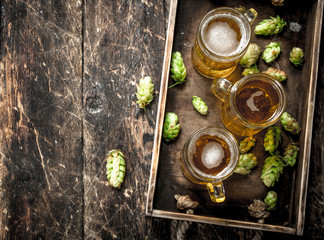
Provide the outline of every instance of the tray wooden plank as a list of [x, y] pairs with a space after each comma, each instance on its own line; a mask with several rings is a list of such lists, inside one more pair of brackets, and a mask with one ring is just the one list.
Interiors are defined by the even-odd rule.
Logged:
[[[159, 107], [153, 153], [146, 212], [147, 215], [171, 218], [179, 218], [202, 222], [215, 223], [221, 225], [270, 230], [279, 232], [294, 233], [300, 235], [303, 231], [310, 151], [318, 61], [323, 5], [323, 1], [303, 3], [296, 3], [288, 2], [284, 8], [277, 8], [258, 1], [239, 2], [235, 1], [223, 1], [219, 3], [205, 0], [203, 1], [172, 1], [171, 3], [164, 62], [161, 83]], [[193, 69], [190, 58], [191, 51], [195, 38], [196, 30], [202, 17], [213, 8], [225, 5], [232, 7], [243, 5], [247, 8], [255, 8], [259, 15], [252, 28], [260, 21], [271, 16], [279, 15], [287, 21], [288, 26], [281, 34], [270, 37], [262, 37], [253, 35], [252, 42], [256, 42], [263, 48], [272, 41], [277, 41], [282, 44], [283, 50], [279, 58], [272, 66], [284, 70], [288, 75], [288, 80], [283, 84], [288, 97], [287, 111], [297, 118], [303, 128], [299, 141], [301, 147], [298, 165], [291, 169], [287, 168], [274, 188], [279, 194], [278, 210], [268, 219], [266, 224], [257, 224], [248, 216], [247, 207], [254, 199], [263, 199], [268, 190], [260, 180], [260, 174], [264, 160], [266, 156], [262, 147], [265, 130], [256, 135], [257, 143], [253, 151], [259, 159], [258, 167], [248, 176], [233, 175], [224, 182], [227, 200], [220, 204], [215, 204], [210, 201], [205, 187], [191, 183], [182, 175], [178, 162], [180, 152], [185, 141], [193, 131], [201, 127], [209, 125], [223, 126], [219, 114], [220, 102], [211, 93], [209, 89], [211, 81], [202, 77]], [[172, 51], [181, 51], [189, 74], [186, 83], [168, 90], [170, 56]], [[164, 113], [172, 110], [178, 114], [182, 127], [181, 132], [176, 142], [168, 145], [161, 141], [161, 136]], [[175, 193], [188, 194], [195, 200], [200, 201], [200, 208], [195, 212], [195, 216], [182, 215], [176, 208], [173, 197]], [[288, 60], [290, 48], [298, 46], [305, 50], [305, 65], [301, 68], [294, 68]], [[210, 111], [207, 116], [201, 116], [193, 109], [190, 98], [194, 95], [202, 96], [209, 107]], [[228, 78], [233, 81], [240, 79], [242, 70], [241, 66]], [[302, 30], [298, 32], [293, 31], [288, 27], [291, 22], [296, 22], [302, 25]], [[268, 66], [260, 59], [257, 65], [261, 71], [265, 71]], [[283, 147], [288, 143], [288, 137], [284, 136]], [[236, 136], [238, 141], [243, 137]]]

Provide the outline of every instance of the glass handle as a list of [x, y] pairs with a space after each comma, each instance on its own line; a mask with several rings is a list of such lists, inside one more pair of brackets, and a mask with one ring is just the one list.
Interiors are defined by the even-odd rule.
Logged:
[[251, 25], [252, 25], [257, 16], [258, 15], [256, 10], [252, 8], [251, 8], [245, 12], [244, 15], [248, 20], [250, 24]]
[[232, 86], [231, 82], [224, 78], [217, 78], [219, 79], [214, 79], [210, 88], [211, 92], [218, 98], [223, 102], [225, 102], [225, 98], [227, 94], [228, 95]]
[[217, 182], [219, 183], [207, 183], [207, 185], [206, 185], [211, 199], [213, 202], [220, 203], [225, 201], [225, 190], [222, 182]]

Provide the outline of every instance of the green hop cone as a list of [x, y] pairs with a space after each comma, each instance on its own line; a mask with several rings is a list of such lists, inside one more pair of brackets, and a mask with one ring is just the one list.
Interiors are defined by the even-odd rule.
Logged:
[[248, 153], [246, 154], [240, 155], [238, 164], [234, 171], [236, 173], [244, 175], [248, 175], [251, 171], [251, 169], [255, 167], [258, 163], [257, 158], [253, 153]]
[[239, 144], [239, 150], [241, 154], [243, 154], [251, 150], [251, 148], [255, 146], [255, 143], [256, 139], [251, 136], [244, 138]]
[[281, 51], [281, 44], [276, 42], [271, 42], [271, 43], [267, 45], [263, 53], [262, 58], [266, 63], [270, 63], [274, 61], [279, 55]]
[[265, 73], [271, 76], [280, 82], [285, 81], [287, 78], [287, 76], [285, 72], [281, 70], [274, 68], [270, 67], [263, 73]]
[[251, 43], [248, 48], [246, 52], [240, 61], [240, 63], [242, 66], [242, 67], [246, 68], [250, 67], [256, 63], [261, 53], [261, 49], [257, 44], [253, 43]]
[[278, 16], [276, 18], [272, 17], [269, 18], [271, 19], [264, 19], [263, 21], [259, 22], [254, 31], [256, 35], [264, 35], [264, 36], [277, 34], [281, 32], [286, 25], [287, 23], [282, 19]]
[[243, 76], [247, 76], [255, 73], [259, 73], [260, 72], [259, 69], [258, 69], [256, 64], [254, 65], [253, 65], [250, 67], [244, 69], [242, 73]]
[[298, 135], [300, 133], [301, 129], [301, 128], [299, 124], [295, 118], [294, 118], [286, 112], [284, 112], [281, 117], [281, 123], [284, 129], [294, 135]]
[[121, 184], [123, 183], [126, 169], [125, 164], [124, 156], [122, 152], [119, 150], [114, 149], [109, 152], [105, 160], [107, 161], [106, 168], [107, 179], [108, 179], [110, 185], [115, 188], [120, 188]]
[[193, 98], [192, 103], [195, 109], [200, 113], [204, 115], [206, 115], [208, 112], [208, 107], [204, 101], [199, 97], [195, 96], [193, 96]]
[[179, 124], [178, 123], [178, 117], [175, 113], [169, 112], [167, 114], [166, 112], [163, 128], [163, 136], [162, 134], [163, 139], [167, 142], [170, 142], [174, 140], [178, 135], [179, 134], [181, 125]]
[[278, 155], [272, 155], [274, 156], [270, 156], [265, 159], [261, 174], [261, 179], [265, 186], [269, 187], [273, 187], [276, 181], [278, 181], [280, 176], [281, 175], [283, 171], [284, 165], [282, 161], [282, 157]]
[[185, 82], [185, 79], [187, 75], [187, 71], [185, 66], [183, 60], [181, 53], [177, 51], [177, 52], [172, 53], [171, 62], [171, 77], [176, 83], [170, 86], [169, 88], [182, 83]]
[[137, 92], [136, 94], [138, 101], [136, 101], [140, 108], [143, 108], [145, 111], [145, 107], [153, 100], [154, 96], [154, 85], [150, 76], [145, 76], [145, 77], [140, 79], [139, 84], [137, 88]]
[[264, 200], [264, 202], [266, 205], [266, 210], [271, 211], [276, 209], [277, 197], [277, 193], [274, 191], [269, 191], [266, 196]]
[[282, 159], [285, 164], [285, 166], [288, 166], [293, 167], [295, 165], [297, 158], [299, 150], [299, 148], [295, 143], [291, 142], [290, 142], [285, 149], [283, 154], [283, 158]]
[[272, 127], [269, 127], [265, 135], [264, 141], [264, 145], [265, 151], [268, 151], [271, 155], [275, 154], [275, 152], [281, 142], [281, 130], [279, 127], [275, 126], [270, 126]]
[[290, 52], [290, 56], [289, 58], [290, 62], [294, 64], [295, 66], [302, 65], [303, 65], [304, 59], [304, 53], [302, 49], [297, 47], [294, 47]]

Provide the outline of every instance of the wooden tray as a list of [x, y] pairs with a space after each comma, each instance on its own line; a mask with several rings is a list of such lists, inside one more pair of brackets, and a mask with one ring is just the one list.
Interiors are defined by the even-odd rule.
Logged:
[[[247, 207], [256, 199], [263, 200], [268, 190], [263, 184], [260, 179], [263, 162], [266, 157], [263, 146], [264, 130], [256, 135], [257, 142], [252, 151], [258, 158], [259, 164], [248, 177], [234, 174], [224, 182], [226, 193], [226, 202], [219, 204], [215, 204], [210, 200], [205, 186], [193, 184], [182, 175], [179, 165], [180, 152], [186, 139], [196, 130], [205, 126], [212, 126], [224, 127], [219, 114], [221, 103], [210, 91], [211, 80], [204, 78], [198, 74], [192, 66], [190, 57], [195, 38], [196, 31], [203, 16], [213, 8], [222, 6], [237, 7], [237, 1], [185, 0], [172, 0], [170, 4], [170, 11], [161, 83], [152, 161], [146, 209], [147, 216], [194, 221], [220, 225], [280, 232], [302, 235], [304, 226], [305, 207], [310, 159], [311, 141], [317, 75], [323, 10], [323, 1], [286, 1], [284, 7], [273, 7], [270, 0], [239, 1], [239, 4], [247, 8], [253, 8], [258, 12], [258, 16], [252, 27], [262, 20], [270, 17], [280, 15], [288, 24], [281, 34], [268, 37], [262, 37], [253, 35], [252, 40], [264, 49], [269, 42], [276, 41], [282, 43], [282, 53], [272, 66], [284, 70], [288, 75], [288, 79], [283, 85], [287, 93], [287, 111], [296, 118], [302, 127], [300, 137], [294, 140], [299, 141], [300, 150], [297, 164], [292, 168], [286, 167], [278, 183], [270, 190], [275, 190], [278, 194], [277, 208], [262, 225], [249, 216]], [[181, 85], [168, 89], [173, 82], [169, 76], [171, 55], [173, 51], [181, 51], [187, 68], [187, 81]], [[165, 112], [174, 112], [178, 114], [181, 125], [181, 132], [177, 140], [171, 144], [167, 144], [161, 140]], [[201, 204], [195, 211], [195, 215], [187, 215], [176, 208], [175, 194], [190, 195], [192, 199], [197, 201]], [[303, 48], [305, 52], [305, 64], [299, 68], [294, 67], [289, 61], [289, 51], [295, 46]], [[191, 103], [191, 99], [193, 95], [201, 96], [209, 107], [209, 115], [203, 116], [195, 111]], [[239, 66], [229, 79], [233, 81], [238, 80], [241, 76], [242, 68]], [[269, 67], [260, 58], [257, 64], [261, 72]], [[296, 22], [303, 28], [299, 31], [291, 26]], [[288, 143], [288, 138], [284, 133], [282, 147]], [[239, 142], [243, 137], [235, 136]]]

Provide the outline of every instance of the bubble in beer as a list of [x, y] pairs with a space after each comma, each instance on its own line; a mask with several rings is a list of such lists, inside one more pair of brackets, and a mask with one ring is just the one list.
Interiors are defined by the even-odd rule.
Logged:
[[225, 156], [224, 150], [221, 144], [220, 144], [216, 142], [210, 142], [208, 143], [207, 143], [203, 150], [201, 158], [201, 160], [204, 166], [209, 169], [219, 166]]

